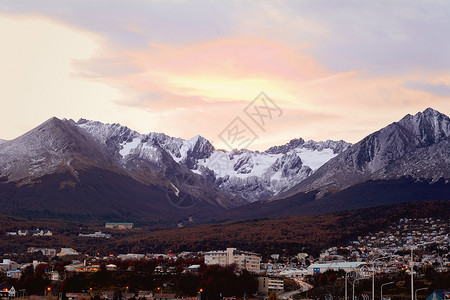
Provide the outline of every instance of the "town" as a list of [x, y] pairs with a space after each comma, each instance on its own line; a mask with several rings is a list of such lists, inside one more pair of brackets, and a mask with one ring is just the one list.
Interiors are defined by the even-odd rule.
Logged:
[[[422, 299], [436, 290], [448, 289], [450, 264], [448, 250], [450, 241], [448, 220], [429, 218], [410, 219], [404, 218], [392, 224], [385, 230], [367, 234], [345, 245], [334, 246], [324, 250], [316, 257], [304, 252], [290, 257], [276, 252], [264, 258], [260, 254], [230, 247], [226, 249], [194, 252], [168, 253], [109, 253], [89, 255], [70, 248], [49, 248], [36, 246], [28, 247], [27, 253], [3, 253], [0, 265], [2, 286], [2, 297], [39, 299], [53, 297], [72, 299], [100, 298], [107, 299], [167, 299], [201, 297], [211, 299], [231, 297], [259, 298], [276, 297], [281, 299], [296, 298], [307, 298], [318, 299], [327, 295], [344, 299], [369, 297], [372, 292], [380, 297], [379, 287], [386, 285], [383, 296], [402, 294], [407, 298], [408, 290], [405, 278], [412, 275], [417, 287], [418, 297]], [[26, 235], [52, 237], [51, 230], [22, 229], [4, 234], [19, 239]], [[123, 232], [134, 228], [132, 223], [106, 223], [105, 227]], [[99, 231], [78, 235], [95, 240], [111, 238], [111, 234]], [[366, 287], [372, 280], [378, 291]]]

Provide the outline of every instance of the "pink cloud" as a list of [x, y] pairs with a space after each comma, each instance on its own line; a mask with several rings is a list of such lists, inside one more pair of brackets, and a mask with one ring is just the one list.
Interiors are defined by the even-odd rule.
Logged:
[[[144, 49], [109, 50], [102, 54], [103, 61], [86, 61], [80, 66], [84, 69], [92, 67], [90, 75], [92, 79], [108, 83], [123, 90], [124, 97], [116, 102], [121, 105], [158, 113], [162, 124], [153, 130], [187, 138], [200, 134], [217, 142], [217, 135], [237, 116], [243, 116], [243, 109], [263, 90], [283, 109], [284, 115], [265, 132], [257, 132], [262, 137], [251, 147], [263, 149], [275, 140], [287, 141], [297, 137], [320, 140], [327, 139], [343, 139], [354, 142], [408, 113], [414, 113], [440, 101], [432, 95], [404, 86], [404, 82], [424, 79], [419, 73], [383, 77], [371, 75], [363, 70], [336, 72], [330, 71], [296, 47], [267, 40], [259, 39], [227, 38], [180, 46], [151, 43]], [[442, 74], [429, 74], [428, 79], [438, 76], [442, 82], [449, 78]], [[106, 62], [108, 58], [117, 72], [104, 72], [111, 68]], [[450, 105], [441, 104], [441, 108], [450, 110]]]

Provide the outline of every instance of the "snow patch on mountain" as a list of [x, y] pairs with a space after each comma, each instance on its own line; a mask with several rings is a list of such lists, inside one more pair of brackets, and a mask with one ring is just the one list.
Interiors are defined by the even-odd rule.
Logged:
[[130, 142], [122, 142], [120, 145], [122, 148], [119, 152], [122, 157], [124, 157], [129, 154], [130, 154], [132, 150], [136, 149], [142, 141], [140, 138], [132, 138], [134, 139]]
[[273, 196], [305, 179], [326, 162], [348, 148], [350, 144], [340, 141], [336, 142], [332, 141], [319, 142], [296, 139], [283, 146], [273, 147], [264, 152], [252, 151], [244, 149], [227, 152], [214, 149], [210, 142], [199, 135], [187, 140], [171, 137], [161, 133], [141, 134], [126, 127], [118, 124], [106, 124], [82, 119], [76, 123], [81, 129], [90, 134], [107, 147], [111, 154], [126, 165], [129, 160], [137, 157], [158, 164], [164, 164], [163, 150], [178, 164], [186, 166], [194, 173], [200, 175], [220, 189], [234, 195], [238, 194], [251, 201], [255, 201], [267, 197]]

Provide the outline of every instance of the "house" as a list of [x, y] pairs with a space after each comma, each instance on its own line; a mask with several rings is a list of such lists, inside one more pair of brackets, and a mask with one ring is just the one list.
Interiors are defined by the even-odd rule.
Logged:
[[29, 234], [33, 236], [51, 236], [53, 235], [51, 231], [47, 230], [43, 230], [37, 229], [36, 230], [32, 230], [28, 231], [28, 235]]
[[84, 264], [78, 261], [75, 261], [71, 264], [67, 265], [64, 267], [66, 271], [71, 272], [84, 271], [85, 269], [85, 268]]
[[156, 266], [154, 270], [154, 274], [159, 274], [157, 275], [165, 274], [165, 270], [163, 266], [159, 265], [157, 266]]
[[431, 294], [425, 299], [428, 300], [446, 300], [450, 299], [450, 290], [446, 289], [448, 290], [440, 289], [436, 289], [438, 290], [434, 290], [432, 294]]
[[66, 295], [67, 299], [72, 300], [80, 300], [85, 299], [87, 300], [91, 298], [91, 295], [88, 293], [66, 293]]
[[28, 230], [18, 230], [18, 232], [17, 232], [19, 236], [26, 236], [28, 234]]
[[[113, 291], [105, 291], [101, 293], [103, 294], [102, 295], [103, 299], [108, 300], [106, 299], [115, 300], [114, 298], [115, 292]], [[127, 293], [122, 293], [122, 299], [130, 299], [135, 298], [135, 294], [134, 293], [130, 293], [126, 292]]]
[[97, 232], [89, 234], [81, 234], [80, 232], [79, 236], [82, 237], [100, 238], [105, 238], [109, 239], [111, 236], [111, 234], [103, 233], [100, 231]]
[[22, 274], [23, 273], [19, 270], [11, 270], [6, 272], [7, 278], [18, 279], [20, 279]]
[[188, 267], [188, 271], [195, 274], [198, 274], [200, 269], [200, 265], [192, 265]]
[[33, 253], [36, 252], [41, 251], [43, 255], [50, 257], [53, 257], [57, 255], [57, 249], [47, 248], [29, 247], [28, 250], [29, 253]]
[[118, 229], [122, 230], [127, 229], [132, 229], [134, 225], [133, 223], [106, 223], [105, 226], [105, 228], [114, 229]]
[[53, 281], [59, 281], [61, 280], [61, 276], [60, 276], [59, 272], [56, 271], [52, 271], [50, 274], [50, 280]]
[[10, 260], [11, 259], [3, 259], [3, 261], [4, 262], [0, 263], [0, 271], [4, 271], [15, 270], [17, 269], [19, 265], [15, 262]]
[[137, 295], [137, 299], [145, 298], [146, 299], [150, 299], [154, 296], [153, 295], [152, 291], [150, 291], [140, 290]]
[[176, 298], [176, 295], [174, 294], [155, 294], [154, 296], [154, 300], [171, 300]]
[[122, 260], [126, 260], [131, 259], [135, 260], [144, 259], [146, 258], [146, 255], [144, 254], [139, 254], [130, 253], [126, 254], [119, 254], [118, 258]]
[[16, 296], [16, 292], [15, 288], [11, 285], [5, 284], [0, 284], [0, 298], [13, 298]]

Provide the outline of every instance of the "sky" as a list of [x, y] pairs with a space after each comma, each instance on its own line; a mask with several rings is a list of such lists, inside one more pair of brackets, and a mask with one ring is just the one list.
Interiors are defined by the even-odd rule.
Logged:
[[418, 0], [383, 1], [311, 0], [286, 1], [122, 0], [94, 1], [42, 0], [38, 1], [2, 0], [0, 4], [0, 139], [13, 139], [54, 116], [77, 120], [81, 118], [125, 125], [141, 133], [158, 132], [187, 139], [199, 134], [210, 140], [216, 148], [228, 149], [244, 147], [255, 150], [264, 150], [271, 146], [283, 144], [294, 138], [321, 140], [344, 140], [353, 143], [408, 114], [413, 114], [431, 107], [450, 116], [450, 1]]

